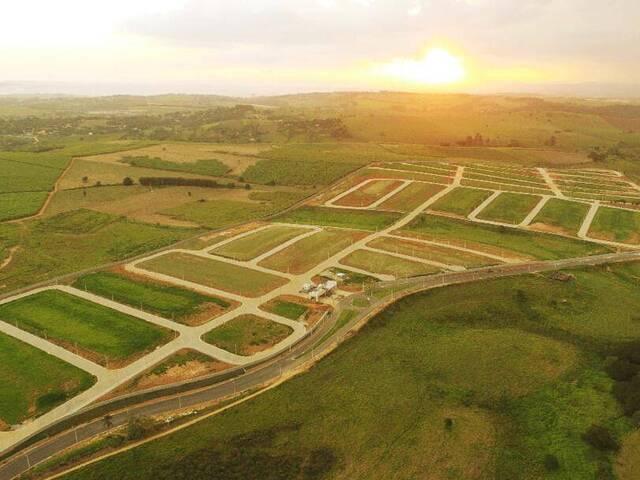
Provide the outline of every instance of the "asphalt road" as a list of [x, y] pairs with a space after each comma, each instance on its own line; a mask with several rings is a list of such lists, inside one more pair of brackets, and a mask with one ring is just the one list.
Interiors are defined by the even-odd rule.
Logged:
[[233, 394], [248, 391], [278, 380], [282, 374], [297, 369], [309, 361], [313, 362], [313, 356], [334, 347], [336, 341], [346, 336], [352, 328], [371, 312], [377, 310], [381, 305], [396, 300], [399, 296], [430, 288], [480, 281], [503, 277], [586, 266], [590, 266], [640, 260], [640, 251], [635, 251], [555, 261], [543, 261], [512, 265], [505, 265], [462, 272], [453, 272], [396, 282], [389, 282], [387, 286], [396, 284], [402, 289], [396, 298], [386, 299], [374, 305], [337, 332], [314, 352], [317, 340], [331, 327], [331, 322], [326, 323], [313, 334], [277, 359], [262, 365], [235, 378], [197, 391], [185, 393], [179, 396], [150, 402], [112, 414], [111, 427], [107, 426], [101, 417], [43, 441], [27, 450], [10, 458], [0, 466], [0, 480], [10, 480], [37, 464], [77, 443], [125, 423], [133, 416], [146, 416], [174, 411], [226, 398]]

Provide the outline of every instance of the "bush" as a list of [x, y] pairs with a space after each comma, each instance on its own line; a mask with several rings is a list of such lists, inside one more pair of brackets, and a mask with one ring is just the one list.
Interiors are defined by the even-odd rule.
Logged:
[[609, 365], [607, 366], [606, 370], [609, 376], [613, 379], [617, 381], [628, 381], [632, 379], [640, 370], [640, 365], [633, 364], [624, 358], [618, 358]]
[[225, 186], [220, 184], [215, 180], [195, 178], [173, 177], [140, 177], [139, 181], [141, 185], [146, 186], [187, 186], [211, 188], [225, 188]]
[[125, 177], [123, 180], [123, 185], [128, 186], [130, 186], [134, 184], [134, 180], [129, 177]]
[[140, 440], [151, 434], [156, 430], [157, 426], [156, 422], [150, 418], [146, 417], [132, 417], [127, 424], [126, 435], [127, 440], [131, 441], [135, 441]]
[[549, 472], [551, 472], [559, 470], [560, 466], [559, 460], [556, 456], [551, 454], [547, 454], [544, 459], [544, 463], [545, 469]]
[[640, 410], [640, 376], [636, 375], [631, 381], [625, 382], [617, 382], [613, 388], [613, 394], [620, 404], [625, 414], [629, 416]]
[[600, 451], [606, 452], [607, 451], [616, 451], [619, 447], [618, 442], [613, 436], [608, 428], [597, 425], [592, 425], [583, 435], [583, 440], [590, 445]]

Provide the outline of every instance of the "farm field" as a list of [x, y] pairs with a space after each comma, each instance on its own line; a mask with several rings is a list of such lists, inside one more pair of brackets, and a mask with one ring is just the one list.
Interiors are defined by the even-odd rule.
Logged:
[[40, 415], [61, 403], [92, 386], [95, 380], [93, 376], [65, 362], [38, 349], [6, 335], [0, 333], [0, 381], [3, 386], [0, 390], [0, 432], [9, 426], [22, 422], [28, 418]]
[[290, 335], [293, 331], [290, 327], [253, 315], [249, 314], [239, 316], [233, 319], [203, 335], [203, 340], [213, 345], [238, 355], [248, 356], [269, 349]]
[[293, 223], [355, 229], [373, 231], [384, 229], [397, 221], [401, 216], [394, 212], [389, 212], [360, 210], [338, 209], [326, 207], [308, 206], [302, 206], [302, 207], [277, 217], [276, 220], [285, 223]]
[[[142, 320], [60, 291], [46, 290], [0, 306], [0, 320], [9, 323], [29, 332], [57, 343], [74, 352], [78, 349], [79, 354], [104, 365], [104, 360], [118, 364], [128, 363], [131, 359], [164, 343], [170, 339], [171, 332]], [[115, 366], [109, 362], [110, 367]]]
[[135, 222], [122, 217], [81, 209], [31, 221], [23, 225], [18, 229], [11, 225], [7, 225], [0, 229], [0, 245], [6, 238], [7, 246], [19, 245], [11, 263], [0, 271], [0, 292], [29, 285], [61, 275], [134, 256], [166, 246], [199, 233], [199, 229], [152, 225]]
[[[389, 478], [412, 479], [427, 471], [434, 478], [548, 478], [545, 459], [552, 455], [560, 466], [558, 478], [589, 480], [598, 477], [598, 472], [611, 470], [616, 461], [615, 454], [597, 454], [582, 438], [591, 425], [604, 425], [616, 439], [626, 439], [634, 431], [611, 393], [613, 382], [605, 372], [606, 359], [601, 349], [611, 340], [598, 334], [610, 323], [612, 298], [626, 297], [634, 282], [622, 279], [640, 273], [636, 265], [571, 272], [577, 279], [567, 283], [540, 276], [527, 276], [433, 290], [402, 299], [376, 316], [359, 333], [309, 371], [233, 409], [175, 433], [65, 476], [65, 480], [83, 480], [114, 477], [136, 480], [173, 478], [187, 474], [195, 480], [231, 470], [247, 475], [269, 473], [274, 478], [304, 478], [304, 465], [314, 457], [316, 479]], [[614, 316], [631, 319], [637, 306], [618, 303]], [[395, 440], [384, 445], [385, 462], [379, 462], [381, 452], [369, 446], [389, 436]], [[572, 328], [583, 324], [602, 325], [588, 335]], [[612, 290], [602, 291], [594, 280], [613, 281]], [[624, 338], [639, 338], [638, 324]], [[568, 298], [568, 304], [549, 302], [549, 298]], [[378, 415], [383, 409], [391, 409], [395, 415]], [[165, 453], [180, 450], [179, 460]], [[559, 323], [571, 336], [556, 330]], [[315, 417], [325, 418], [324, 422], [308, 422]], [[371, 368], [371, 358], [376, 357], [376, 368]], [[133, 471], [141, 463], [145, 468]]]
[[17, 193], [12, 193], [0, 194], [0, 222], [8, 220], [16, 219], [36, 214], [39, 210], [48, 196], [48, 192], [21, 192]]
[[345, 196], [341, 198], [334, 203], [336, 205], [354, 207], [366, 207], [370, 205], [402, 185], [402, 182], [395, 180], [381, 180], [372, 180]]
[[403, 239], [388, 237], [382, 237], [369, 242], [368, 246], [393, 253], [398, 253], [416, 257], [449, 265], [457, 265], [470, 268], [493, 265], [499, 262], [489, 258], [472, 254], [451, 248], [428, 244], [408, 239]]
[[413, 210], [429, 199], [434, 195], [445, 188], [443, 185], [438, 185], [420, 182], [414, 182], [381, 204], [378, 208], [381, 210], [391, 210], [403, 212], [408, 212]]
[[606, 247], [585, 242], [542, 233], [529, 232], [506, 227], [479, 224], [461, 220], [430, 215], [421, 215], [410, 224], [403, 228], [399, 234], [405, 236], [415, 236], [427, 240], [444, 241], [452, 244], [511, 258], [548, 260], [592, 255], [606, 253], [610, 250]]
[[301, 240], [261, 261], [259, 265], [271, 269], [287, 273], [300, 274], [305, 272], [346, 248], [366, 235], [362, 232], [337, 229], [326, 229]]
[[439, 272], [442, 269], [427, 264], [412, 261], [377, 252], [361, 249], [353, 252], [340, 260], [340, 264], [348, 267], [352, 267], [365, 270], [374, 274], [380, 274], [391, 275], [398, 278], [409, 277]]
[[171, 252], [138, 264], [140, 268], [186, 280], [220, 290], [248, 297], [257, 297], [265, 294], [287, 283], [286, 278], [242, 267], [214, 259], [183, 253]]
[[98, 272], [80, 277], [74, 282], [73, 286], [81, 290], [85, 290], [95, 294], [154, 314], [190, 326], [200, 325], [236, 307], [236, 303], [230, 300], [208, 295], [201, 294], [194, 291], [160, 283], [155, 283], [143, 278], [136, 278], [130, 274], [119, 274], [108, 272]]
[[241, 238], [211, 250], [210, 253], [238, 260], [246, 261], [254, 258], [273, 249], [278, 246], [298, 236], [312, 231], [306, 228], [274, 225]]
[[507, 192], [503, 192], [497, 197], [491, 203], [478, 214], [477, 218], [487, 220], [513, 224], [518, 224], [525, 220], [527, 216], [540, 201], [541, 197], [530, 195], [526, 195]]
[[228, 166], [216, 159], [203, 159], [190, 162], [185, 162], [179, 163], [161, 159], [157, 157], [141, 156], [124, 156], [122, 162], [134, 167], [149, 168], [155, 169], [189, 173], [208, 176], [225, 176], [230, 170]]
[[580, 228], [589, 210], [589, 206], [583, 203], [573, 202], [555, 198], [550, 198], [535, 218], [531, 224], [532, 227], [539, 230], [557, 231], [569, 235], [576, 235]]
[[596, 238], [631, 244], [640, 244], [640, 212], [601, 207], [597, 211], [590, 228], [589, 235]]
[[465, 217], [468, 215], [493, 193], [490, 191], [459, 187], [454, 189], [443, 197], [431, 205], [430, 209], [434, 211], [443, 212]]

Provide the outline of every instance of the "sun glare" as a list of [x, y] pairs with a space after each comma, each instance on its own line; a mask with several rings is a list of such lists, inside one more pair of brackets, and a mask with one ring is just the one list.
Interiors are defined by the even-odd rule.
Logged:
[[425, 56], [419, 60], [407, 59], [398, 59], [381, 66], [378, 70], [382, 74], [402, 79], [411, 82], [434, 85], [441, 85], [455, 83], [464, 79], [466, 72], [461, 59], [440, 48], [433, 48], [427, 52]]

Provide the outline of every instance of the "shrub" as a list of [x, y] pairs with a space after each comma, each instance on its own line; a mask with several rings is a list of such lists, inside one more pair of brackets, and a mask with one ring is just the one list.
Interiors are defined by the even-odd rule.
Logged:
[[133, 178], [132, 180], [131, 177], [125, 177], [123, 180], [123, 185], [128, 186], [130, 186], [134, 184]]
[[625, 414], [629, 416], [640, 410], [640, 376], [636, 375], [631, 381], [625, 382], [621, 381], [616, 383], [613, 388], [613, 394], [620, 404]]
[[551, 454], [547, 454], [544, 458], [544, 463], [545, 469], [549, 472], [551, 472], [559, 470], [560, 466], [559, 460], [558, 459], [555, 455]]
[[611, 378], [617, 381], [628, 381], [632, 379], [640, 370], [640, 365], [633, 364], [624, 358], [618, 358], [606, 367], [606, 371]]
[[[217, 181], [209, 179], [176, 177], [140, 177], [139, 181], [141, 185], [146, 186], [187, 186], [211, 188], [225, 188], [225, 185], [221, 185]], [[228, 188], [234, 188], [227, 185]]]
[[606, 452], [607, 451], [616, 451], [619, 447], [618, 442], [613, 436], [608, 428], [597, 425], [592, 425], [583, 435], [583, 440], [590, 445], [600, 451]]
[[126, 435], [127, 440], [134, 441], [142, 439], [151, 434], [156, 430], [157, 426], [156, 422], [152, 419], [148, 417], [132, 417], [127, 424]]

